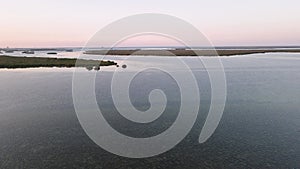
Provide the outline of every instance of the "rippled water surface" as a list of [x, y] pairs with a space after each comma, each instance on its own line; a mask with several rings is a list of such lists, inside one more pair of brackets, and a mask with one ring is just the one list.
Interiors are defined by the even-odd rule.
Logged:
[[[198, 138], [210, 105], [210, 94], [211, 90], [208, 76], [203, 66], [194, 64], [193, 58], [185, 58], [190, 64], [197, 79], [201, 95], [201, 104], [198, 118], [192, 130], [183, 141], [171, 150], [167, 152], [154, 157], [142, 159], [131, 159], [117, 156], [110, 153], [97, 146], [84, 132], [78, 120], [74, 109], [72, 97], [72, 81], [73, 69], [32, 69], [0, 70], [0, 168], [300, 168], [300, 54], [278, 53], [280, 54], [258, 54], [246, 56], [236, 56], [222, 58], [227, 80], [227, 100], [223, 117], [216, 131], [208, 141], [202, 144], [198, 144]], [[135, 137], [147, 137], [159, 134], [170, 126], [178, 114], [180, 93], [176, 84], [168, 75], [159, 71], [148, 70], [138, 75], [132, 83], [130, 90], [131, 100], [134, 106], [141, 111], [149, 109], [148, 95], [150, 90], [158, 88], [164, 91], [168, 99], [166, 110], [163, 115], [153, 123], [136, 126], [118, 114], [112, 102], [110, 91], [111, 74], [115, 68], [107, 67], [96, 73], [96, 93], [98, 103], [110, 124], [121, 133]], [[171, 58], [167, 58], [162, 62], [156, 62], [149, 58], [134, 57], [126, 69], [132, 71], [146, 64], [172, 64]], [[107, 57], [116, 60], [122, 64], [122, 57]], [[82, 73], [95, 73], [83, 69]]]

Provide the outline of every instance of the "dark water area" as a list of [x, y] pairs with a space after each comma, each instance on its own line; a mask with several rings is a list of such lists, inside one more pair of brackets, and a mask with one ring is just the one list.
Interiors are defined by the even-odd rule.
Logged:
[[[193, 70], [199, 84], [201, 103], [198, 117], [190, 133], [176, 146], [171, 150], [157, 156], [141, 159], [132, 159], [118, 156], [106, 151], [93, 142], [82, 129], [75, 112], [72, 97], [72, 70], [66, 69], [57, 69], [53, 71], [48, 69], [8, 70], [0, 70], [0, 168], [173, 168], [300, 168], [300, 54], [268, 54], [266, 55], [254, 55], [246, 57], [234, 57], [221, 59], [225, 69], [227, 84], [227, 99], [224, 113], [217, 129], [210, 139], [201, 145], [198, 141], [199, 135], [210, 106], [210, 94], [211, 90], [208, 76], [206, 72], [200, 69]], [[178, 87], [172, 78], [163, 73], [156, 71], [149, 71], [139, 75], [134, 80], [129, 91], [132, 103], [137, 109], [143, 111], [149, 109], [148, 95], [151, 90], [158, 88], [164, 91], [168, 99], [166, 110], [160, 118], [149, 124], [136, 124], [125, 119], [117, 111], [112, 103], [110, 92], [111, 71], [99, 71], [96, 77], [96, 93], [98, 104], [110, 125], [121, 133], [134, 137], [150, 137], [158, 134], [167, 129], [174, 121], [178, 113], [180, 93], [178, 91]]]

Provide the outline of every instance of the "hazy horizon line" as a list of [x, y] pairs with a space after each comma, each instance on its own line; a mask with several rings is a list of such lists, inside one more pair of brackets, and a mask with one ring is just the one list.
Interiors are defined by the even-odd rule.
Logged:
[[271, 48], [300, 48], [300, 45], [227, 45], [209, 46], [175, 46], [169, 45], [171, 46], [119, 46], [115, 47], [99, 46], [86, 47], [82, 46], [57, 46], [39, 47], [8, 47], [10, 46], [4, 47], [0, 47], [0, 49], [41, 49], [48, 49], [46, 48], [53, 49], [57, 49], [62, 48], [60, 49], [67, 48], [267, 48], [273, 47]]

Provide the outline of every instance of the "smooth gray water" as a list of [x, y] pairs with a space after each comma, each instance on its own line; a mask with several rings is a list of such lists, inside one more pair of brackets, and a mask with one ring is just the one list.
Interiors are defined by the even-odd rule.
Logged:
[[[144, 159], [130, 159], [117, 156], [103, 150], [90, 140], [81, 127], [76, 116], [72, 100], [72, 69], [32, 69], [0, 70], [0, 168], [300, 168], [300, 54], [265, 54], [223, 58], [222, 61], [225, 68], [228, 89], [226, 105], [222, 120], [213, 136], [203, 144], [198, 144], [198, 138], [210, 104], [210, 86], [207, 73], [195, 64], [193, 68], [198, 81], [201, 94], [201, 106], [198, 118], [192, 130], [184, 140], [173, 149], [161, 155]], [[147, 99], [149, 90], [158, 87], [165, 91], [169, 101], [165, 114], [158, 120], [153, 123], [138, 126], [123, 119], [115, 110], [109, 93], [111, 68], [107, 68], [97, 73], [96, 84], [96, 93], [99, 104], [102, 108], [107, 119], [113, 127], [122, 133], [133, 136], [146, 137], [158, 134], [168, 128], [176, 118], [178, 106], [178, 89], [169, 77], [160, 72], [150, 71], [136, 78], [130, 90], [133, 104], [140, 110], [146, 110], [149, 106]], [[142, 66], [142, 62], [136, 62], [136, 66]], [[186, 58], [193, 62], [194, 58]]]

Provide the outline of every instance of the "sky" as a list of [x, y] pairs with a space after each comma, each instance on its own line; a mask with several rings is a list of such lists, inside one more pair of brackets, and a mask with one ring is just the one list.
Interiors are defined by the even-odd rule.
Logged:
[[[196, 27], [216, 46], [252, 46], [281, 45], [300, 45], [300, 0], [228, 0], [187, 0], [183, 1], [171, 0], [111, 0], [107, 1], [97, 0], [11, 0], [0, 0], [0, 47], [81, 47], [99, 30], [105, 26], [117, 20], [127, 16], [143, 13], [160, 13], [175, 16], [184, 20], [192, 24]], [[128, 44], [124, 43], [123, 46], [158, 45], [166, 46], [172, 43], [167, 40], [163, 40], [147, 37], [143, 42], [143, 38], [135, 40], [130, 40]]]

